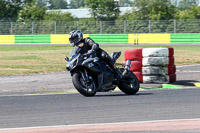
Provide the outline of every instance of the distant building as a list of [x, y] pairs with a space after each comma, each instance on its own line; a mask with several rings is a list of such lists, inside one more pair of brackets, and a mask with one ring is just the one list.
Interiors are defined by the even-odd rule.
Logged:
[[[90, 18], [91, 16], [91, 15], [88, 8], [84, 8], [80, 9], [67, 9], [53, 10], [47, 10], [47, 12], [52, 11], [61, 11], [59, 12], [64, 13], [68, 12], [72, 14], [72, 16], [76, 17], [77, 18]], [[127, 12], [131, 12], [132, 11], [132, 7], [119, 7], [120, 13], [120, 15], [122, 15], [126, 13]]]

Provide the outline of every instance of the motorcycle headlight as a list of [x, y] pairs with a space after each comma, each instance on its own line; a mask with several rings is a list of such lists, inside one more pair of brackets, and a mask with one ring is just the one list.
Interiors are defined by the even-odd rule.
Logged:
[[71, 63], [67, 63], [66, 66], [66, 68], [68, 71], [72, 69], [72, 67]]

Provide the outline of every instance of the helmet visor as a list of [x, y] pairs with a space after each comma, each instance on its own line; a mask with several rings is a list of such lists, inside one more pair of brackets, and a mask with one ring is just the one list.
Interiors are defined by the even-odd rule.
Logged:
[[74, 43], [76, 40], [76, 38], [69, 38], [69, 42], [72, 43]]

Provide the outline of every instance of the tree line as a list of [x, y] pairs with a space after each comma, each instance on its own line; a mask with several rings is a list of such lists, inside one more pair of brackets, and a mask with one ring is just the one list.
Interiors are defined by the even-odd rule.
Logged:
[[[91, 21], [96, 20], [104, 20], [108, 21], [119, 20], [161, 20], [182, 19], [200, 19], [200, 5], [199, 7], [200, 1], [198, 0], [119, 0], [119, 2], [112, 0], [70, 0], [69, 2], [65, 0], [0, 0], [0, 21], [21, 21], [25, 22], [30, 21], [66, 21], [85, 20]], [[73, 17], [70, 13], [61, 13], [61, 11], [56, 11], [58, 12], [53, 11], [47, 12], [47, 10], [62, 9], [73, 9], [82, 8], [89, 8], [92, 17], [90, 18], [81, 19]], [[122, 6], [132, 7], [132, 11], [128, 12], [123, 15], [120, 15], [119, 7], [124, 7]]]

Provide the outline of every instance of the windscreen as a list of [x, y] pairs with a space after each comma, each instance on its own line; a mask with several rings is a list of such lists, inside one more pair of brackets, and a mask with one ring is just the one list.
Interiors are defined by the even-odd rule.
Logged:
[[69, 60], [72, 60], [75, 56], [76, 58], [76, 56], [78, 53], [78, 48], [74, 48], [76, 49], [72, 49], [69, 55]]

